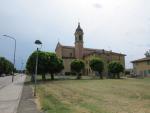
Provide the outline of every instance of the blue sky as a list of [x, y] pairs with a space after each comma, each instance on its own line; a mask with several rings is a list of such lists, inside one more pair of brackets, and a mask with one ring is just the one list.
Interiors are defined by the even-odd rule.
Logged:
[[117, 52], [126, 54], [126, 68], [132, 67], [131, 61], [138, 58], [144, 57], [144, 52], [150, 48], [150, 44], [149, 40], [150, 36], [150, 6], [149, 8], [150, 0], [0, 0], [0, 55], [5, 57], [12, 61], [13, 59], [13, 49], [14, 43], [9, 39], [3, 37], [2, 35], [6, 34], [16, 38], [17, 40], [17, 44], [16, 65], [19, 70], [21, 67], [21, 62], [25, 62], [28, 57], [36, 48], [33, 42], [37, 39], [42, 40], [43, 44], [42, 50], [47, 51], [54, 51], [58, 40], [65, 45], [74, 45], [74, 33], [77, 26], [78, 22], [80, 22], [85, 34], [84, 37], [84, 46], [90, 48], [96, 48], [110, 50]]

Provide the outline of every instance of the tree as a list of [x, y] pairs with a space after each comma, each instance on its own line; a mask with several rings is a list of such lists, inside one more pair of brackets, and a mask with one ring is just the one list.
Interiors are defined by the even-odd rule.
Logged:
[[116, 74], [118, 79], [120, 78], [120, 73], [123, 72], [124, 72], [124, 68], [122, 64], [118, 62], [114, 62], [116, 61], [112, 62], [108, 65], [108, 69], [109, 73], [113, 74], [113, 78], [116, 78]]
[[[42, 76], [42, 80], [45, 80], [46, 78], [45, 74], [49, 73], [48, 72], [48, 63], [49, 57], [47, 53], [48, 52], [38, 51], [38, 65], [37, 74], [41, 74]], [[32, 53], [29, 57], [27, 61], [26, 68], [28, 72], [28, 73], [32, 75], [31, 77], [31, 81], [34, 81], [35, 68], [36, 64], [37, 51], [36, 51]]]
[[[64, 67], [63, 65], [63, 61], [57, 57], [55, 53], [46, 52], [42, 51], [39, 51], [38, 54], [38, 66], [37, 73], [42, 75], [42, 80], [45, 80], [46, 78], [45, 74], [46, 75], [48, 73], [52, 74], [51, 75], [51, 79], [53, 80], [54, 79], [54, 75], [55, 73], [59, 73]], [[35, 72], [35, 68], [36, 62], [37, 52], [35, 52], [37, 51], [33, 52], [30, 56], [27, 61], [26, 68], [28, 72], [28, 73], [32, 75], [31, 80], [32, 81], [34, 81], [34, 76], [33, 76]]]
[[0, 75], [3, 74], [12, 74], [12, 72], [14, 69], [13, 65], [10, 61], [3, 57], [0, 57]]
[[146, 57], [150, 57], [150, 50], [146, 51], [145, 55]]
[[51, 75], [51, 80], [54, 80], [54, 74], [61, 72], [64, 68], [63, 61], [57, 57], [55, 53], [47, 53], [49, 54], [48, 67], [48, 71]]
[[101, 79], [103, 79], [103, 77], [102, 73], [104, 69], [104, 64], [102, 60], [98, 58], [94, 58], [90, 60], [90, 64], [89, 64], [91, 69], [94, 71], [98, 72], [100, 76]]
[[64, 69], [63, 60], [59, 58], [57, 58], [57, 68], [55, 69], [55, 73], [59, 73]]
[[77, 73], [77, 79], [80, 79], [81, 77], [81, 72], [84, 68], [85, 66], [83, 61], [78, 59], [76, 59], [72, 61], [71, 64], [71, 70], [76, 73]]

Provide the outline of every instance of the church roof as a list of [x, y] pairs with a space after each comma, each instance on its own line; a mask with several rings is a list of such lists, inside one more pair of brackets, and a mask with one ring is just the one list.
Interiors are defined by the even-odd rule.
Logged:
[[60, 47], [70, 49], [74, 49], [74, 47], [72, 46], [67, 46], [63, 45], [59, 42], [58, 42], [56, 47], [55, 50], [55, 51]]
[[[111, 54], [109, 53], [114, 54], [125, 56], [127, 56], [125, 54], [113, 52], [111, 51], [107, 51], [103, 49], [98, 49], [88, 48], [84, 48], [84, 53], [85, 51], [89, 51], [91, 52], [86, 54], [85, 52], [84, 55], [85, 56], [87, 56], [93, 54], [103, 54], [101, 53], [109, 54], [107, 53]], [[62, 45], [60, 44], [62, 48], [73, 49], [74, 49], [76, 48], [72, 46], [68, 46]]]
[[98, 54], [114, 54], [123, 56], [127, 56], [125, 54], [113, 52], [111, 51], [107, 51], [103, 49], [98, 49], [88, 48], [84, 48], [84, 49], [92, 52], [85, 54], [84, 53], [84, 57], [89, 56], [87, 55]]
[[62, 45], [63, 48], [67, 48], [70, 49], [68, 48], [72, 49], [76, 48], [72, 46], [68, 46]]

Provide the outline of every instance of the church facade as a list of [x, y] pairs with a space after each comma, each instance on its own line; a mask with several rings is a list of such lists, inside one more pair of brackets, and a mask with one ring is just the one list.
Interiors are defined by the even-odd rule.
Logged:
[[80, 28], [80, 23], [79, 23], [77, 28], [74, 34], [75, 36], [75, 45], [73, 46], [68, 46], [62, 45], [62, 44], [58, 42], [58, 43], [55, 50], [56, 54], [59, 58], [63, 59], [64, 64], [64, 68], [63, 73], [66, 73], [71, 72], [70, 65], [72, 61], [72, 60], [77, 59], [81, 59], [83, 60], [85, 64], [84, 75], [95, 75], [95, 71], [94, 73], [90, 68], [89, 63], [92, 57], [98, 57], [103, 60], [104, 64], [104, 70], [103, 74], [106, 75], [108, 74], [108, 64], [112, 61], [116, 61], [120, 62], [125, 68], [125, 54], [118, 53], [110, 51], [107, 51], [103, 49], [96, 49], [88, 48], [84, 48], [84, 44], [83, 37], [84, 33], [81, 27]]

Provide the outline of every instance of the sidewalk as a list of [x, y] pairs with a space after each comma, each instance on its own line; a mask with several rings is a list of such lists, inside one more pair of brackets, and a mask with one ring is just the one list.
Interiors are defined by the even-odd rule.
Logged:
[[0, 92], [0, 113], [16, 113], [17, 111], [17, 107], [18, 107], [21, 95], [24, 81], [25, 81], [26, 76], [16, 75], [18, 76], [15, 76], [14, 82], [9, 84], [1, 89]]
[[23, 90], [21, 98], [17, 112], [18, 113], [42, 113], [39, 111], [38, 110], [36, 106], [36, 104], [34, 100], [35, 98], [33, 95], [32, 89], [30, 85], [26, 84], [25, 84], [23, 88]]

